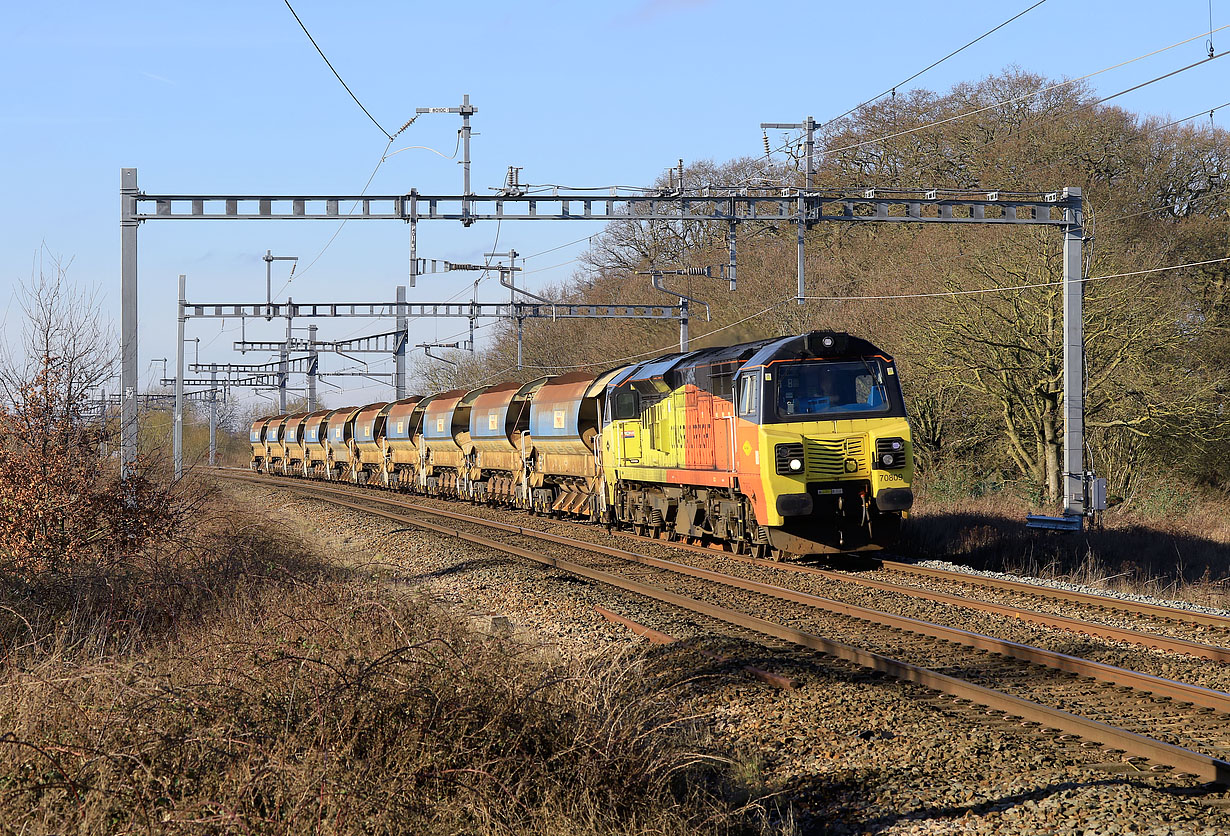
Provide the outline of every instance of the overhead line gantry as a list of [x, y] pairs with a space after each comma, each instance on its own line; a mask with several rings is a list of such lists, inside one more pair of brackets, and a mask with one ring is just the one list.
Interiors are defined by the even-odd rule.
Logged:
[[[716, 186], [698, 189], [627, 190], [612, 187], [605, 196], [588, 191], [554, 189], [550, 194], [507, 189], [494, 195], [424, 195], [415, 190], [399, 195], [330, 195], [144, 194], [138, 189], [136, 168], [121, 169], [122, 368], [122, 464], [130, 468], [136, 456], [137, 306], [137, 228], [144, 221], [231, 220], [391, 220], [410, 224], [412, 231], [421, 220], [456, 220], [468, 226], [478, 221], [652, 221], [725, 223], [729, 225], [731, 289], [735, 287], [735, 231], [739, 223], [792, 223], [798, 226], [797, 302], [805, 302], [804, 231], [816, 223], [922, 223], [1056, 226], [1063, 231], [1064, 397], [1064, 516], [1079, 519], [1087, 510], [1084, 460], [1082, 294], [1083, 205], [1079, 187], [1042, 195], [1037, 193], [810, 189], [806, 188], [760, 189]], [[411, 252], [411, 284], [417, 265], [416, 253]], [[342, 204], [353, 204], [353, 210], [344, 213]]]

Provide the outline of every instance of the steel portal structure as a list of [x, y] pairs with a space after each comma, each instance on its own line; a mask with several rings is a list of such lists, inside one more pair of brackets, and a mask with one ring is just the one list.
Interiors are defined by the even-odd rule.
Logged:
[[[478, 221], [533, 220], [609, 222], [618, 220], [727, 223], [730, 227], [731, 263], [734, 267], [734, 231], [739, 223], [792, 223], [798, 226], [798, 303], [804, 303], [804, 230], [818, 222], [1037, 225], [1060, 227], [1064, 233], [1063, 282], [1064, 346], [1064, 515], [1083, 516], [1086, 510], [1084, 454], [1082, 245], [1084, 233], [1081, 190], [1073, 187], [1050, 193], [867, 190], [767, 189], [720, 187], [628, 191], [613, 187], [607, 195], [557, 189], [551, 194], [528, 195], [512, 188], [496, 194], [422, 195], [416, 190], [396, 195], [331, 195], [145, 194], [137, 188], [137, 168], [122, 168], [121, 173], [122, 390], [124, 395], [121, 432], [122, 462], [126, 469], [135, 460], [137, 441], [136, 408], [137, 352], [137, 228], [144, 221], [207, 220], [392, 220], [410, 224], [412, 230], [423, 220], [452, 220], [468, 226]], [[341, 204], [354, 204], [348, 213]]]

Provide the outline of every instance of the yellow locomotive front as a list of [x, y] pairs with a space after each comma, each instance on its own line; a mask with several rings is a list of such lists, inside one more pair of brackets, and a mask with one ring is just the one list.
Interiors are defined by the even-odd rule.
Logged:
[[881, 548], [895, 541], [902, 517], [912, 504], [912, 451], [902, 392], [893, 360], [869, 342], [841, 332], [816, 332], [662, 357], [618, 371], [607, 386], [602, 451], [609, 519], [645, 531], [724, 542], [757, 555], [783, 557]]
[[771, 349], [772, 356], [753, 358], [742, 371], [749, 388], [761, 388], [759, 410], [750, 409], [741, 418], [754, 418], [761, 454], [758, 468], [765, 501], [757, 504], [757, 516], [774, 551], [791, 554], [880, 548], [895, 541], [903, 514], [912, 506], [913, 461], [910, 434], [895, 363], [868, 342], [839, 333], [815, 332]]

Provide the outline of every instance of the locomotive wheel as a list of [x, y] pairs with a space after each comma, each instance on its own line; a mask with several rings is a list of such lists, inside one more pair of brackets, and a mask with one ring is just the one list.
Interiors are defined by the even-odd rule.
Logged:
[[750, 552], [752, 557], [758, 559], [767, 559], [770, 550], [770, 547], [768, 543], [752, 543]]
[[634, 523], [632, 527], [633, 533], [637, 536], [644, 537], [646, 534], [646, 526], [642, 523]]

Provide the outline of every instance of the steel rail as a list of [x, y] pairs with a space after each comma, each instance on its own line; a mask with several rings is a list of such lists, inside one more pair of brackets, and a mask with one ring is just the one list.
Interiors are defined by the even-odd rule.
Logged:
[[1160, 604], [1140, 602], [1083, 592], [1045, 587], [1025, 582], [979, 576], [961, 572], [920, 566], [895, 561], [883, 560], [883, 568], [888, 571], [917, 575], [970, 585], [1013, 590], [1040, 597], [1047, 597], [1068, 602], [1078, 602], [1109, 610], [1118, 610], [1148, 615], [1160, 619], [1175, 622], [1187, 622], [1230, 630], [1230, 617], [1197, 611], [1180, 609]]
[[[929, 688], [1068, 733], [1074, 734], [1194, 775], [1203, 780], [1230, 785], [1230, 762], [1004, 693], [934, 671], [753, 616], [514, 545], [482, 537], [408, 515], [386, 511], [339, 498], [365, 498], [385, 504], [400, 505], [378, 497], [359, 497], [344, 491], [285, 485], [285, 489], [406, 525], [435, 532], [514, 555], [747, 629], [802, 646]], [[227, 475], [223, 477], [251, 483], [271, 485], [269, 480]], [[424, 508], [425, 512], [436, 514], [438, 509]], [[514, 529], [518, 527], [498, 524], [500, 528]], [[594, 544], [576, 542], [587, 549]]]
[[836, 573], [819, 570], [823, 576], [865, 587], [895, 592], [939, 603], [1000, 615], [1005, 615], [1044, 626], [1146, 646], [1153, 649], [1194, 656], [1218, 662], [1230, 662], [1230, 649], [1224, 647], [1178, 638], [1157, 635], [1136, 630], [1089, 622], [1070, 617], [1039, 612], [1010, 605], [975, 600], [954, 595]]
[[[706, 555], [717, 553], [728, 559], [776, 570], [815, 575], [850, 584], [902, 594], [918, 599], [1014, 618], [1041, 626], [1133, 644], [1158, 650], [1230, 664], [1230, 648], [1187, 639], [1165, 636], [1127, 628], [1090, 622], [1075, 618], [1036, 611], [1008, 604], [975, 600], [940, 592], [838, 573], [809, 566], [765, 560], [685, 543], [623, 532], [617, 534], [632, 539], [657, 543], [668, 547]], [[1087, 593], [1080, 593], [1094, 598], [1099, 610], [1124, 610], [1113, 605], [1119, 599], [1107, 599]], [[1023, 586], [1031, 590], [1039, 588], [1029, 584], [1007, 581], [1015, 586]], [[995, 589], [995, 583], [979, 583], [974, 585]], [[1102, 601], [1111, 601], [1111, 606], [1104, 605]]]
[[[624, 532], [619, 533], [630, 538], [664, 544], [670, 547], [705, 555], [720, 554], [729, 559], [780, 571], [814, 575], [845, 583], [902, 594], [915, 598], [1014, 618], [1039, 625], [1143, 646], [1158, 650], [1193, 656], [1219, 662], [1230, 662], [1230, 648], [1179, 638], [1165, 636], [1026, 609], [1015, 605], [975, 600], [945, 593], [821, 569], [815, 567], [754, 558], [750, 556], [719, 552], [715, 549]], [[994, 584], [975, 584], [993, 589]]]
[[[1230, 714], [1230, 694], [1203, 687], [1112, 666], [1077, 657], [952, 627], [825, 598], [791, 589], [563, 536], [556, 534], [372, 494], [370, 501], [489, 528], [533, 539], [543, 540], [665, 570], [860, 620], [962, 645], [1147, 693], [1170, 698]], [[319, 485], [301, 486], [295, 484], [284, 487], [303, 493], [356, 497], [355, 493]], [[263, 484], [271, 483], [262, 479], [250, 480]]]

